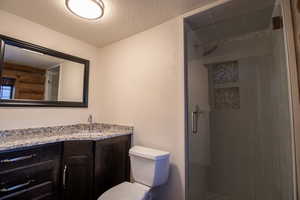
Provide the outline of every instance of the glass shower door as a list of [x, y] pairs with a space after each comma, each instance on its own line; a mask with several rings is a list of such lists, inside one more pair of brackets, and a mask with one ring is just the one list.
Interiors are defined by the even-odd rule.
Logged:
[[188, 52], [188, 72], [189, 104], [188, 108], [189, 112], [188, 129], [189, 134], [188, 139], [189, 153], [188, 157], [189, 161], [189, 191], [190, 199], [205, 199], [208, 188], [207, 175], [208, 171], [208, 167], [210, 164], [210, 135], [209, 118], [210, 110], [209, 99], [208, 70], [197, 57], [196, 49], [194, 49], [194, 42], [196, 41], [196, 37], [190, 29], [187, 33]]
[[233, 1], [187, 18], [185, 22], [186, 69], [188, 105], [187, 118], [188, 135], [187, 139], [188, 151], [188, 200], [295, 200], [294, 167], [292, 143], [293, 142], [290, 103], [290, 96], [288, 74], [288, 69], [285, 50], [284, 27], [282, 23], [282, 13], [280, 1], [267, 0], [263, 2], [255, 0], [251, 1], [242, 0]]

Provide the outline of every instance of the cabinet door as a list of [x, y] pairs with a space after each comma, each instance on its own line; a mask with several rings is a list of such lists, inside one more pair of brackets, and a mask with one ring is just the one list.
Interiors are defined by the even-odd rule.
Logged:
[[63, 185], [63, 192], [64, 200], [91, 200], [93, 193], [92, 194], [93, 188], [93, 142], [89, 141], [74, 141], [70, 142], [65, 142], [64, 147], [63, 175], [62, 179]]
[[109, 189], [125, 181], [130, 181], [130, 172], [129, 150], [131, 143], [131, 136], [121, 136], [123, 137], [118, 137], [110, 139], [100, 141], [96, 142], [95, 149], [95, 180], [94, 199], [96, 199], [102, 194]]

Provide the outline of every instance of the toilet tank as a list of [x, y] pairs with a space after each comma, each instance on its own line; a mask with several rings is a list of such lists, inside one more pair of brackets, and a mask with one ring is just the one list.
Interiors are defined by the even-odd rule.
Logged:
[[158, 186], [163, 184], [167, 182], [168, 177], [169, 173], [169, 163], [170, 153], [168, 152], [153, 149], [139, 146], [135, 146], [130, 149], [129, 153], [131, 162], [132, 173], [133, 179], [134, 177], [135, 182], [152, 187]]

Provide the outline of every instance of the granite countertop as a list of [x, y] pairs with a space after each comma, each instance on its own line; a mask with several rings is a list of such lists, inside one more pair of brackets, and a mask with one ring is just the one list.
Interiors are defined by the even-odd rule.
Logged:
[[38, 145], [52, 143], [65, 141], [84, 140], [96, 140], [94, 141], [120, 136], [133, 134], [133, 127], [129, 126], [116, 125], [96, 123], [91, 124], [79, 124], [63, 126], [47, 127], [36, 128], [26, 129], [4, 130], [0, 131], [0, 151], [10, 150], [13, 149]]

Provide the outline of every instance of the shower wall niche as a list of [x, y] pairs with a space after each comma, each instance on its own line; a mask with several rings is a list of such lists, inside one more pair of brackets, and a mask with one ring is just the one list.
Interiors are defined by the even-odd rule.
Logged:
[[211, 64], [207, 64], [208, 69], [209, 73], [210, 86], [210, 98], [212, 107], [217, 110], [228, 109], [240, 109], [240, 99], [239, 76], [239, 64], [237, 60], [233, 61], [230, 61], [218, 63]]

